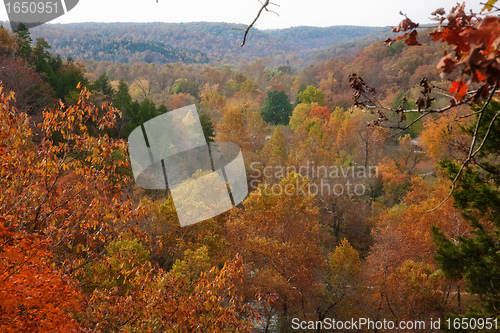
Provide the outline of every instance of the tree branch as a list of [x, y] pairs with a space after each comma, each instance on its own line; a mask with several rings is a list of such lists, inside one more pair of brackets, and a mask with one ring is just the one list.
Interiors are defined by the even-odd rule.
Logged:
[[478, 132], [485, 111], [487, 107], [490, 103], [492, 99], [495, 94], [498, 87], [498, 83], [496, 83], [493, 88], [488, 98], [484, 104], [480, 111], [477, 112], [479, 115], [474, 132], [468, 156], [466, 160], [462, 164], [458, 172], [453, 181], [451, 190], [447, 196], [439, 205], [432, 209], [427, 212], [431, 212], [435, 210], [441, 206], [450, 198], [454, 191], [456, 187], [456, 183], [461, 175], [465, 168], [475, 156], [479, 153], [487, 139], [490, 133], [490, 131], [500, 112], [497, 112], [490, 122], [486, 133], [479, 147], [475, 151], [474, 149], [477, 139]]
[[279, 14], [271, 10], [269, 10], [268, 6], [270, 5], [274, 5], [279, 7], [279, 5], [274, 3], [270, 2], [270, 0], [265, 0], [267, 1], [263, 2], [259, 0], [259, 1], [262, 5], [255, 18], [254, 19], [247, 27], [244, 31], [244, 35], [243, 40], [241, 46], [242, 47], [245, 45], [248, 34], [250, 30], [255, 24], [261, 15], [264, 10], [274, 13], [279, 16]]

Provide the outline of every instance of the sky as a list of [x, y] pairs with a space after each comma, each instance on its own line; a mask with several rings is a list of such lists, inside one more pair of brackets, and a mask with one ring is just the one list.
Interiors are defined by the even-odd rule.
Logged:
[[[432, 22], [428, 19], [431, 12], [438, 8], [443, 7], [448, 10], [457, 4], [457, 0], [279, 0], [274, 0], [279, 6], [271, 6], [279, 15], [268, 12], [264, 12], [256, 25], [257, 29], [269, 29], [286, 28], [296, 26], [318, 26], [322, 27], [338, 25], [391, 26], [397, 25], [402, 19], [400, 11], [406, 14], [414, 21], [422, 24]], [[80, 0], [77, 6], [66, 14], [49, 23], [96, 22], [196, 22], [200, 21], [213, 22], [224, 22], [249, 24], [253, 19], [261, 6], [258, 0], [157, 0], [124, 0]], [[0, 20], [7, 20], [6, 8], [0, 5]], [[476, 10], [480, 8], [479, 1], [468, 1], [473, 5], [472, 9]]]

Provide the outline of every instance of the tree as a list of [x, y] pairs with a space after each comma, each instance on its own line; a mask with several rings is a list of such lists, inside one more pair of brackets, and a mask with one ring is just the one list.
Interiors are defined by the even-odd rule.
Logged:
[[463, 131], [463, 127], [469, 127], [474, 121], [469, 117], [461, 118], [466, 115], [471, 111], [464, 107], [463, 109], [456, 108], [436, 119], [430, 119], [426, 122], [425, 127], [420, 136], [422, 144], [428, 154], [437, 161], [446, 160], [457, 160], [463, 157], [463, 152], [470, 143], [470, 136]]
[[41, 122], [43, 108], [53, 105], [56, 101], [53, 96], [54, 92], [50, 86], [40, 78], [40, 77], [33, 69], [26, 65], [26, 62], [22, 59], [4, 56], [0, 56], [0, 60], [2, 64], [0, 71], [0, 81], [5, 88], [16, 93], [16, 99], [14, 104], [16, 108], [33, 116], [33, 120], [37, 123]]
[[[159, 105], [161, 106], [158, 106], [157, 110], [158, 114], [163, 114], [167, 112], [168, 112], [168, 108], [163, 104]], [[203, 127], [203, 124], [202, 125]]]
[[18, 46], [17, 54], [24, 59], [28, 61], [32, 60], [31, 59], [31, 55], [32, 51], [31, 44], [33, 41], [31, 37], [31, 35], [28, 29], [25, 25], [24, 23], [20, 23], [17, 28], [15, 32], [16, 33]]
[[171, 89], [171, 93], [174, 94], [183, 93], [187, 93], [195, 97], [197, 97], [199, 93], [198, 85], [196, 83], [189, 79], [183, 78], [179, 78], [181, 79], [176, 80], [173, 85]]
[[[308, 180], [295, 173], [290, 173], [278, 186], [272, 187], [262, 185], [245, 200], [243, 204], [245, 208], [235, 211], [228, 221], [229, 238], [235, 249], [245, 258], [247, 279], [248, 295], [260, 294], [263, 300], [274, 299], [271, 303], [271, 309], [262, 309], [261, 315], [272, 314], [272, 309], [279, 312], [281, 323], [281, 332], [288, 332], [291, 326], [290, 319], [296, 313], [306, 312], [311, 306], [310, 302], [316, 290], [315, 277], [315, 270], [322, 266], [321, 253], [319, 245], [320, 233], [317, 211], [314, 206], [314, 199], [308, 191]], [[269, 316], [266, 321], [270, 320]]]
[[128, 136], [124, 134], [125, 127], [127, 122], [132, 120], [131, 117], [132, 109], [131, 111], [132, 98], [129, 92], [128, 85], [121, 79], [118, 85], [118, 89], [114, 96], [113, 101], [113, 105], [122, 112], [121, 124], [119, 125], [118, 134], [119, 137], [124, 138]]
[[289, 101], [288, 102], [288, 97], [284, 91], [278, 90], [271, 90], [267, 92], [261, 112], [263, 120], [267, 122], [271, 122], [275, 124], [288, 124], [290, 118], [292, 113], [293, 107]]
[[223, 113], [226, 103], [225, 99], [218, 91], [219, 84], [210, 85], [209, 83], [206, 83], [202, 89], [201, 94], [200, 92], [201, 98], [201, 105], [203, 110], [213, 119], [217, 122], [222, 118]]
[[250, 148], [249, 143], [250, 138], [249, 138], [245, 124], [245, 116], [242, 109], [237, 107], [235, 108], [231, 108], [225, 112], [220, 123], [217, 126], [217, 133], [216, 140], [220, 142], [231, 142], [237, 144], [240, 148], [245, 150]]
[[40, 236], [17, 230], [7, 223], [5, 219], [1, 217], [0, 222], [0, 254], [0, 301], [2, 305], [0, 309], [0, 329], [4, 332], [77, 332], [81, 330], [73, 312], [80, 312], [83, 301], [83, 296], [70, 278], [51, 264], [51, 260], [54, 255], [50, 250], [50, 244]]
[[253, 100], [252, 96], [248, 94], [237, 93], [235, 96], [227, 100], [224, 113], [222, 118], [217, 125], [217, 141], [226, 142], [232, 142], [238, 144], [246, 155], [248, 153], [253, 153], [259, 150], [263, 146], [265, 137], [268, 133], [268, 129], [262, 119], [259, 113], [259, 104]]
[[324, 106], [325, 104], [325, 93], [324, 93], [319, 89], [313, 86], [307, 86], [306, 89], [298, 94], [298, 98], [299, 102], [311, 104], [312, 103], [316, 103], [320, 106]]
[[361, 261], [358, 253], [349, 243], [347, 239], [343, 239], [333, 252], [329, 253], [326, 265], [326, 274], [320, 292], [320, 302], [322, 303], [317, 306], [318, 320], [323, 321], [330, 313], [334, 313], [336, 318], [345, 318], [345, 319], [357, 317], [359, 313], [359, 302], [362, 296], [361, 273]]
[[[437, 311], [443, 314], [450, 310], [452, 301], [445, 291], [451, 291], [459, 295], [461, 281], [444, 278], [434, 257], [437, 247], [433, 241], [432, 226], [438, 226], [450, 239], [457, 239], [464, 235], [468, 235], [471, 229], [450, 200], [433, 211], [429, 212], [435, 205], [446, 197], [449, 183], [444, 180], [428, 186], [423, 179], [417, 177], [412, 179], [410, 190], [404, 197], [401, 203], [385, 210], [378, 218], [377, 224], [374, 229], [374, 243], [367, 258], [368, 284], [372, 286], [371, 304], [374, 317], [391, 317], [395, 320], [403, 320], [416, 317], [422, 319], [432, 311]], [[454, 306], [460, 309], [460, 299], [458, 295], [458, 304]]]
[[328, 120], [330, 116], [330, 112], [327, 107], [326, 107], [322, 106], [324, 107], [319, 107], [313, 108], [310, 112], [309, 116], [312, 118], [314, 118], [325, 121], [329, 121]]
[[0, 55], [5, 55], [10, 56], [14, 54], [18, 49], [18, 43], [17, 43], [15, 38], [10, 34], [8, 30], [2, 27], [0, 27]]
[[[283, 133], [277, 125], [272, 136], [265, 144], [260, 154], [263, 162], [265, 166], [270, 166], [279, 168], [287, 165], [288, 156], [289, 150], [287, 142], [285, 137]], [[279, 182], [279, 177], [275, 177], [278, 175], [274, 175], [270, 178], [266, 177], [267, 181], [272, 183]], [[285, 175], [281, 175], [284, 177]]]
[[59, 55], [55, 57], [51, 55], [48, 51], [51, 47], [43, 38], [37, 38], [35, 47], [33, 47], [30, 33], [28, 29], [21, 23], [18, 28], [17, 33], [18, 50], [17, 55], [25, 60], [29, 65], [34, 67], [36, 72], [41, 76], [41, 78], [49, 84], [55, 92], [57, 98], [67, 101], [68, 98], [74, 98], [75, 103], [78, 99], [78, 89], [76, 88], [79, 83], [86, 84], [87, 80], [84, 75], [83, 66], [69, 59], [64, 63]]
[[[235, 291], [237, 285], [241, 285], [240, 279], [244, 276], [242, 256], [236, 255], [234, 259], [226, 262], [222, 268], [214, 267], [207, 271], [199, 271], [200, 264], [207, 264], [202, 251], [196, 251], [196, 253], [188, 252], [184, 261], [177, 262], [172, 271], [168, 274], [158, 307], [160, 308], [162, 321], [166, 330], [197, 332], [235, 332], [242, 333], [251, 331], [255, 317], [254, 311], [248, 306], [242, 303], [242, 299]], [[197, 281], [186, 285], [186, 280]]]
[[127, 103], [132, 99], [125, 88], [126, 84], [121, 86], [122, 90], [118, 91], [117, 95], [119, 95], [115, 101], [120, 105], [124, 105], [123, 113], [124, 115], [124, 119], [122, 122], [122, 126], [120, 130], [122, 134], [122, 137], [127, 137], [133, 130], [147, 121], [154, 118], [159, 115], [156, 106], [154, 102], [146, 98], [140, 103], [136, 101], [132, 102], [127, 107]]
[[203, 114], [201, 115], [200, 116], [200, 121], [205, 138], [207, 142], [207, 143], [214, 142], [215, 134], [215, 129], [213, 125], [212, 121], [208, 115], [207, 114]]
[[[27, 115], [12, 107], [14, 93], [5, 94], [4, 88], [0, 86], [0, 180], [1, 199], [0, 204], [0, 279], [1, 283], [0, 296], [2, 306], [0, 310], [0, 325], [3, 331], [79, 331], [79, 325], [75, 318], [86, 304], [80, 290], [75, 287], [76, 281], [75, 276], [89, 263], [100, 258], [103, 245], [116, 235], [118, 224], [128, 220], [131, 212], [129, 199], [121, 196], [121, 188], [130, 179], [118, 172], [119, 168], [127, 165], [125, 161], [126, 147], [124, 143], [97, 134], [113, 124], [117, 111], [104, 104], [104, 109], [97, 108], [89, 101], [90, 93], [82, 87], [77, 106], [67, 106], [61, 102], [52, 108], [44, 111], [40, 127], [42, 136], [39, 144], [33, 144], [33, 135]], [[96, 137], [89, 134], [89, 126], [96, 126]]]
[[299, 126], [301, 124], [306, 120], [306, 118], [310, 113], [313, 108], [315, 108], [319, 107], [319, 104], [315, 103], [310, 104], [306, 103], [299, 103], [293, 110], [290, 120], [290, 125], [292, 129], [296, 130]]
[[115, 92], [110, 83], [109, 80], [108, 76], [104, 73], [103, 73], [88, 87], [92, 90], [98, 91], [105, 95], [106, 96], [113, 97]]
[[[450, 160], [443, 162], [451, 179], [457, 179], [457, 187], [453, 193], [453, 197], [457, 207], [462, 211], [464, 216], [470, 224], [472, 231], [470, 235], [465, 235], [453, 240], [442, 230], [437, 227], [433, 229], [437, 250], [436, 258], [448, 278], [459, 279], [463, 278], [466, 282], [467, 291], [481, 296], [481, 310], [475, 310], [471, 309], [468, 316], [490, 315], [497, 316], [500, 303], [498, 296], [500, 292], [500, 274], [498, 270], [500, 263], [500, 249], [498, 241], [500, 234], [500, 193], [497, 179], [500, 169], [496, 156], [500, 153], [498, 138], [500, 131], [500, 125], [492, 120], [500, 110], [500, 102], [493, 100], [487, 105], [482, 114], [476, 116], [476, 124], [467, 128], [467, 133], [472, 136], [477, 135], [478, 139], [484, 142], [483, 148], [474, 161], [474, 165], [467, 166], [462, 173], [462, 177], [456, 178], [460, 168], [458, 164]], [[490, 139], [485, 142], [488, 135]]]

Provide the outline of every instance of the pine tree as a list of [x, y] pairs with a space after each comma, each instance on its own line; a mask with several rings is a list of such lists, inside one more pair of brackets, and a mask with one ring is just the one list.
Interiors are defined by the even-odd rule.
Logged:
[[108, 96], [113, 97], [113, 96], [115, 92], [113, 88], [110, 83], [108, 76], [104, 73], [102, 73], [90, 87], [91, 90], [95, 90], [100, 92]]
[[215, 133], [215, 129], [212, 122], [211, 117], [206, 114], [201, 114], [200, 116], [200, 120], [202, 128], [205, 138], [208, 143], [213, 142], [214, 142]]
[[264, 121], [269, 122], [276, 124], [288, 124], [293, 110], [292, 104], [288, 101], [288, 97], [284, 91], [280, 90], [271, 90], [267, 92], [264, 104], [261, 110], [261, 114]]
[[[471, 235], [453, 240], [447, 238], [444, 232], [435, 227], [433, 229], [435, 242], [437, 246], [437, 254], [436, 258], [445, 274], [450, 278], [459, 279], [463, 278], [466, 282], [468, 293], [480, 295], [482, 309], [470, 309], [468, 316], [475, 315], [494, 315], [498, 316], [500, 307], [500, 193], [499, 187], [500, 165], [498, 158], [500, 151], [500, 124], [495, 122], [489, 127], [491, 120], [500, 110], [500, 102], [492, 100], [486, 108], [482, 117], [477, 119], [480, 123], [477, 134], [478, 142], [482, 142], [489, 130], [488, 138], [475, 160], [475, 165], [469, 165], [458, 179], [453, 196], [455, 203], [462, 211], [464, 216], [473, 228]], [[452, 161], [446, 161], [441, 164], [446, 167], [453, 180], [459, 171], [459, 166]], [[476, 124], [466, 130], [472, 135]]]

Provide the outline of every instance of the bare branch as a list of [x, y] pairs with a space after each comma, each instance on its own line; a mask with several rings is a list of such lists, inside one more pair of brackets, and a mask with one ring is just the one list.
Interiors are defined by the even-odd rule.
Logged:
[[[459, 105], [466, 104], [465, 102], [461, 102], [454, 105], [449, 105], [440, 109], [428, 110], [423, 112], [415, 109], [409, 110], [404, 110], [400, 112], [404, 113], [417, 112], [421, 113], [421, 115], [410, 123], [403, 127], [395, 126], [382, 127], [386, 128], [395, 129], [399, 129], [399, 131], [377, 140], [371, 142], [383, 141], [389, 138], [394, 137], [402, 133], [423, 118], [431, 114], [436, 114], [443, 113]], [[368, 109], [382, 109], [390, 111], [396, 111], [391, 108], [386, 107], [364, 106]]]
[[461, 175], [465, 168], [475, 156], [479, 153], [487, 139], [490, 133], [490, 131], [500, 112], [497, 112], [490, 122], [486, 133], [479, 147], [475, 151], [474, 149], [477, 139], [479, 128], [485, 111], [487, 107], [490, 103], [498, 87], [498, 83], [496, 83], [491, 92], [487, 100], [484, 104], [480, 111], [477, 112], [479, 115], [474, 132], [468, 156], [466, 160], [462, 164], [459, 170], [452, 183], [452, 188], [447, 196], [439, 205], [432, 209], [427, 212], [431, 212], [435, 210], [441, 206], [450, 198], [454, 191], [456, 187], [456, 183]]
[[483, 111], [475, 111], [477, 112], [473, 112], [462, 116], [457, 116], [454, 120], [456, 121], [461, 119], [470, 117], [478, 114], [482, 112]]
[[271, 0], [265, 0], [267, 1], [263, 2], [259, 0], [259, 1], [262, 5], [256, 16], [252, 22], [247, 27], [244, 31], [244, 35], [243, 40], [241, 46], [242, 47], [245, 45], [248, 34], [251, 28], [253, 28], [255, 24], [261, 15], [264, 10], [274, 13], [279, 16], [278, 12], [273, 11], [268, 8], [269, 5], [274, 5], [279, 7], [279, 5], [269, 1]]

